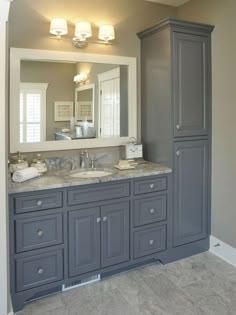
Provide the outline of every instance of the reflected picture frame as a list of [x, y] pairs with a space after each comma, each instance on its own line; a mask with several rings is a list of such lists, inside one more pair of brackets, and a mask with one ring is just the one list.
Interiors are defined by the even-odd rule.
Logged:
[[70, 121], [71, 117], [73, 117], [74, 107], [74, 102], [68, 101], [63, 101], [65, 102], [60, 101], [56, 101], [55, 103], [54, 101], [54, 121]]

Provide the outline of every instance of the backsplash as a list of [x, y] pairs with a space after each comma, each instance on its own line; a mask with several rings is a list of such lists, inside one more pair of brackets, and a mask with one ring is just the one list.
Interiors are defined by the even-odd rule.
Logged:
[[[81, 149], [82, 150], [74, 150], [52, 151], [43, 152], [21, 153], [26, 158], [29, 163], [34, 159], [37, 153], [41, 153], [43, 158], [46, 160], [48, 171], [58, 170], [71, 167], [71, 160], [76, 168], [80, 168], [80, 156], [81, 152], [86, 151]], [[97, 148], [85, 149], [88, 151], [89, 157], [97, 159], [94, 166], [100, 166], [110, 164], [114, 164], [120, 159], [124, 158], [125, 150], [123, 146], [118, 147], [113, 147]], [[15, 155], [14, 153], [10, 156]]]

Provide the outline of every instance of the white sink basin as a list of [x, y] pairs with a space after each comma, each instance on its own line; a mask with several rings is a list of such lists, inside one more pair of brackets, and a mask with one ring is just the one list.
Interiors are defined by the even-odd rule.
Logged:
[[88, 170], [81, 170], [77, 172], [70, 175], [70, 177], [79, 178], [98, 178], [108, 176], [112, 174], [112, 172], [108, 170], [100, 169], [92, 169]]

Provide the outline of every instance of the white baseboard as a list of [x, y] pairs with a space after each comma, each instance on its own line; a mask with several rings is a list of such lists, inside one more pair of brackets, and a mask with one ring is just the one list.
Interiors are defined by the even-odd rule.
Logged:
[[222, 259], [229, 263], [235, 267], [236, 267], [236, 249], [218, 239], [212, 236], [210, 236], [210, 252], [211, 252]]
[[9, 311], [7, 315], [14, 315], [12, 301], [10, 295], [9, 298], [10, 302]]

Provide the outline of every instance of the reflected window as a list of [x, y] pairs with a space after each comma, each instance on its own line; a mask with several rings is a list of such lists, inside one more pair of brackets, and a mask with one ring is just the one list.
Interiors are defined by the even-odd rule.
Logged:
[[45, 125], [46, 103], [46, 94], [47, 84], [35, 83], [21, 83], [20, 88], [20, 106], [19, 110], [20, 118], [20, 143], [31, 143], [40, 142], [45, 140]]

